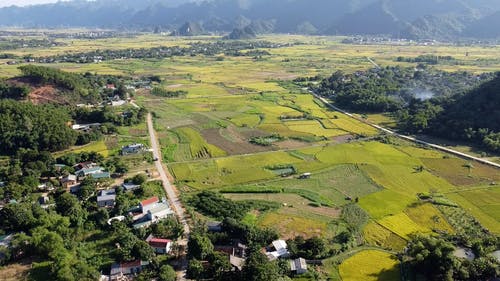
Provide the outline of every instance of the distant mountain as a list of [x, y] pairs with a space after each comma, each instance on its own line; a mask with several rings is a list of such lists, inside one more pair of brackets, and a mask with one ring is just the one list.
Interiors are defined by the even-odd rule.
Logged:
[[225, 39], [234, 40], [253, 39], [257, 37], [257, 36], [254, 30], [249, 26], [248, 26], [244, 28], [235, 28], [229, 35], [225, 37]]
[[203, 1], [175, 0], [100, 0], [92, 1], [76, 0], [78, 1], [23, 7], [8, 7], [0, 9], [0, 26], [46, 27], [95, 27], [181, 31], [186, 22], [198, 23], [204, 32], [226, 33], [249, 26], [258, 34], [272, 32], [310, 34], [345, 34], [368, 35], [386, 35], [416, 39], [429, 39], [452, 40], [459, 38], [499, 38], [500, 0], [314, 0], [211, 0]]
[[204, 30], [200, 24], [196, 22], [186, 22], [186, 23], [176, 30], [170, 35], [175, 36], [196, 36], [204, 34]]
[[463, 33], [465, 36], [473, 38], [500, 38], [500, 11], [499, 11], [491, 15], [480, 19], [467, 26]]

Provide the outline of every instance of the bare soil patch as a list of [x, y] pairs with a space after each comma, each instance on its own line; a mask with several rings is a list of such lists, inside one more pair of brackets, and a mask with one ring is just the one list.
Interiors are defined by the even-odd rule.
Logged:
[[[208, 143], [215, 145], [219, 147], [225, 151], [230, 155], [250, 154], [251, 153], [270, 151], [274, 148], [270, 147], [267, 147], [255, 145], [250, 143], [242, 136], [236, 132], [229, 129], [215, 129], [207, 129], [202, 131], [202, 136], [206, 139]], [[221, 130], [225, 130], [224, 133], [229, 134], [232, 140], [231, 140], [221, 135]]]
[[26, 280], [29, 274], [29, 270], [31, 269], [31, 263], [27, 262], [21, 262], [23, 263], [18, 263], [9, 265], [0, 269], [0, 280], [5, 281], [9, 281]]
[[68, 104], [68, 103], [64, 98], [59, 95], [58, 94], [57, 90], [52, 86], [46, 86], [38, 88], [37, 88], [30, 93], [29, 96], [29, 100], [35, 104], [44, 104], [49, 103], [64, 104]]
[[168, 89], [172, 89], [179, 88], [183, 86], [182, 84], [172, 84], [174, 85], [169, 85], [165, 87]]
[[347, 143], [349, 142], [355, 138], [356, 137], [350, 134], [345, 135], [332, 137], [332, 139], [335, 143], [340, 144]]

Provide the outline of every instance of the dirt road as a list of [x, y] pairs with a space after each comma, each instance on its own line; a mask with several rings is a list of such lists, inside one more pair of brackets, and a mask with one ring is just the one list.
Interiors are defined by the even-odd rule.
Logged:
[[[153, 125], [152, 114], [148, 113], [147, 117], [147, 121], [148, 129], [151, 141], [151, 148], [153, 152], [153, 157], [158, 160], [154, 162], [158, 172], [164, 188], [169, 200], [170, 205], [173, 210], [176, 214], [179, 220], [184, 228], [184, 238], [177, 241], [177, 243], [187, 249], [187, 243], [190, 232], [190, 228], [187, 222], [182, 204], [178, 197], [176, 188], [172, 185], [167, 174], [168, 172], [162, 164], [162, 158], [155, 130]], [[185, 276], [186, 276], [187, 263], [183, 261], [182, 270], [178, 272], [178, 280], [186, 280]]]

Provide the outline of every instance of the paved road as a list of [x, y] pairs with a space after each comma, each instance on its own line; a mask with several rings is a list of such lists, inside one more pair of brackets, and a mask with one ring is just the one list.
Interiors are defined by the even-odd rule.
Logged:
[[[162, 159], [160, 151], [157, 137], [154, 128], [152, 118], [152, 114], [148, 113], [147, 117], [147, 121], [148, 129], [151, 141], [151, 147], [153, 151], [153, 157], [158, 160], [155, 162], [156, 168], [160, 176], [164, 188], [169, 200], [171, 206], [184, 228], [184, 238], [178, 241], [178, 244], [182, 246], [187, 247], [187, 237], [189, 237], [190, 229], [186, 219], [182, 203], [179, 199], [175, 187], [171, 184], [167, 175], [168, 171], [164, 167], [162, 164]], [[178, 272], [178, 276], [177, 280], [186, 280], [185, 275], [186, 275], [187, 263], [183, 261], [182, 267], [182, 271]]]
[[407, 140], [413, 142], [431, 147], [435, 149], [449, 153], [463, 158], [479, 162], [493, 167], [500, 168], [500, 164], [480, 158], [445, 147], [424, 141], [411, 136], [402, 135], [396, 132], [375, 124], [373, 124], [361, 118], [357, 117], [352, 114], [333, 105], [326, 99], [318, 95], [312, 91], [309, 92], [315, 96], [315, 97], [321, 100], [324, 104], [333, 109], [340, 112], [345, 114], [348, 116], [358, 120], [388, 134]]

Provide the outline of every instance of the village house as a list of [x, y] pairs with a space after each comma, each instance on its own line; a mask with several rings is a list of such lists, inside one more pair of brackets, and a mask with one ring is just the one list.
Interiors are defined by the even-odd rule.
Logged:
[[60, 181], [63, 188], [64, 188], [68, 190], [72, 187], [78, 185], [77, 178], [77, 176], [75, 175], [69, 174], [69, 175], [62, 177]]
[[87, 162], [82, 162], [75, 165], [73, 167], [76, 171], [84, 169], [89, 169], [98, 166], [96, 163], [89, 161], [85, 161]]
[[111, 280], [123, 280], [123, 277], [126, 276], [138, 274], [143, 270], [144, 266], [146, 266], [150, 263], [139, 260], [134, 261], [130, 262], [115, 263], [111, 266], [110, 277]]
[[134, 223], [133, 227], [137, 229], [137, 228], [141, 228], [146, 227], [163, 219], [169, 216], [174, 214], [169, 205], [165, 202], [160, 202], [158, 197], [153, 197], [148, 199], [141, 201], [139, 206], [140, 214], [134, 214], [135, 223]]
[[122, 187], [125, 192], [133, 191], [136, 190], [142, 186], [131, 183], [124, 183], [123, 182]]
[[275, 259], [281, 258], [285, 258], [289, 257], [290, 254], [287, 248], [287, 244], [286, 241], [282, 240], [277, 240], [272, 242], [272, 245], [271, 250], [275, 250], [273, 251], [267, 251], [266, 255], [270, 261], [277, 260]]
[[297, 258], [299, 259], [291, 260], [290, 263], [290, 268], [292, 273], [298, 275], [303, 274], [307, 272], [307, 265], [306, 260], [302, 258]]
[[246, 260], [246, 256], [247, 246], [243, 244], [238, 240], [233, 240], [231, 245], [215, 245], [214, 248], [215, 251], [226, 254], [227, 257], [232, 267], [232, 271], [242, 271], [242, 269]]
[[166, 254], [170, 253], [172, 246], [172, 241], [168, 239], [166, 239], [156, 238], [151, 235], [150, 234], [146, 240], [146, 241], [152, 248], [156, 254]]
[[126, 155], [135, 154], [139, 153], [145, 150], [145, 145], [143, 144], [134, 143], [126, 146], [123, 146], [121, 151], [122, 155]]
[[111, 190], [101, 190], [98, 194], [97, 199], [97, 203], [98, 207], [105, 207], [110, 208], [114, 207], [116, 198], [116, 193], [114, 189], [109, 189]]
[[102, 125], [99, 123], [93, 123], [91, 124], [76, 124], [72, 125], [72, 129], [74, 130], [81, 131], [88, 131], [95, 128], [98, 128]]
[[98, 166], [93, 166], [95, 167], [87, 168], [83, 168], [75, 172], [76, 175], [78, 180], [82, 180], [88, 176], [90, 176], [95, 179], [110, 178], [110, 174], [109, 172], [105, 172], [103, 167]]
[[156, 207], [156, 206], [159, 202], [159, 200], [157, 196], [141, 201], [139, 207], [140, 205], [140, 207], [142, 214], [147, 214], [148, 211]]

